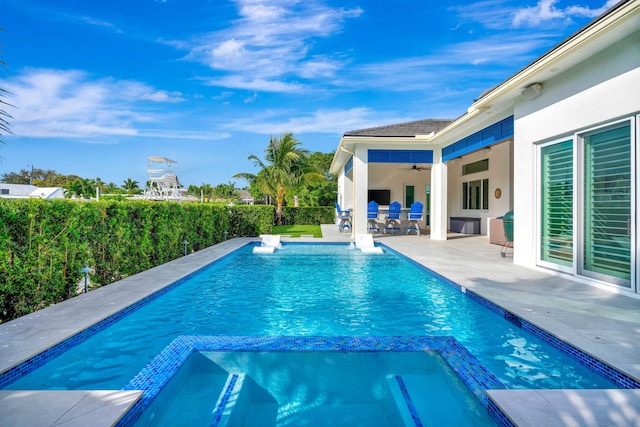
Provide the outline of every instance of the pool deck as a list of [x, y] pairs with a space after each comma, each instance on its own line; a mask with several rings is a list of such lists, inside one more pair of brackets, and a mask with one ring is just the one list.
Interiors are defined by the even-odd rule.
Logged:
[[[578, 281], [542, 270], [525, 268], [513, 264], [510, 257], [500, 258], [500, 246], [489, 244], [487, 236], [468, 236], [452, 235], [448, 241], [433, 241], [428, 236], [402, 235], [390, 236], [376, 235], [375, 240], [450, 279], [597, 358], [640, 380], [640, 299], [587, 285]], [[29, 315], [0, 325], [0, 373], [113, 314], [255, 239], [230, 240]], [[640, 426], [640, 390], [499, 390], [488, 393], [517, 426]], [[141, 397], [138, 391], [0, 391], [0, 425], [40, 426], [45, 425], [109, 426], [114, 424]], [[323, 239], [303, 238], [291, 241], [351, 241], [348, 233], [339, 233], [335, 225], [323, 226]]]

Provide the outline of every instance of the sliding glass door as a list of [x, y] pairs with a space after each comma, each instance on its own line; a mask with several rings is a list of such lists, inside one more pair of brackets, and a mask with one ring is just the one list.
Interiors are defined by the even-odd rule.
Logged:
[[619, 286], [632, 289], [635, 270], [635, 232], [634, 219], [636, 215], [635, 179], [636, 169], [634, 143], [634, 127], [630, 120], [613, 125], [577, 134], [571, 137], [541, 146], [539, 153], [540, 176], [539, 187], [539, 222], [538, 261], [539, 265], [599, 280]]
[[584, 165], [584, 181], [583, 198], [584, 202], [583, 249], [583, 258], [580, 272], [585, 275], [613, 282], [621, 286], [630, 287], [631, 283], [632, 184], [631, 141], [630, 124], [611, 129], [583, 135]]
[[569, 267], [573, 267], [573, 186], [573, 140], [563, 142], [550, 145], [541, 148], [541, 226], [540, 257], [542, 261]]

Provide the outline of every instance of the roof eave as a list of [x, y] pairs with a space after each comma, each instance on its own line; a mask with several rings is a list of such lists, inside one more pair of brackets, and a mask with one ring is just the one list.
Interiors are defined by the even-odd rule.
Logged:
[[362, 136], [343, 136], [334, 155], [329, 171], [333, 174], [338, 174], [350, 156], [354, 155], [355, 147], [360, 144], [365, 144], [374, 146], [378, 145], [401, 144], [407, 144], [411, 145], [428, 143], [435, 134], [435, 131], [427, 135], [422, 135], [395, 137], [385, 136], [386, 137]]
[[512, 91], [516, 89], [519, 96], [523, 83], [528, 84], [541, 73], [546, 71], [565, 58], [585, 46], [599, 36], [616, 28], [634, 17], [634, 9], [637, 16], [640, 3], [636, 0], [621, 2], [597, 19], [539, 58], [505, 81], [486, 93], [472, 104], [472, 108], [478, 109], [489, 105], [506, 94], [514, 95]]
[[588, 48], [590, 43], [607, 33], [628, 24], [626, 31], [632, 31], [638, 26], [633, 22], [629, 23], [632, 19], [639, 20], [640, 6], [640, 0], [632, 0], [624, 2], [620, 2], [603, 15], [533, 62], [511, 77], [485, 93], [482, 97], [472, 103], [467, 112], [451, 123], [438, 131], [432, 139], [436, 141], [489, 109], [500, 101], [503, 107], [506, 102], [513, 102], [520, 95], [523, 88], [535, 82], [547, 80], [543, 75], [567, 58], [581, 49]]

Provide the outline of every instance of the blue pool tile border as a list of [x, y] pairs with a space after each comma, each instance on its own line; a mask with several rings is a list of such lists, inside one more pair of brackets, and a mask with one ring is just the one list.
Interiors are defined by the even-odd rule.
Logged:
[[494, 401], [490, 398], [488, 402], [487, 409], [489, 415], [499, 426], [504, 427], [518, 427], [500, 408]]
[[[518, 327], [530, 332], [574, 359], [608, 379], [621, 388], [632, 389], [640, 389], [640, 381], [586, 353], [574, 346], [538, 327], [470, 290], [458, 284], [412, 259], [382, 244], [377, 245], [427, 271], [439, 280], [463, 293], [470, 298], [509, 321]], [[92, 336], [124, 317], [182, 284], [186, 280], [199, 273], [213, 264], [233, 256], [244, 247], [254, 245], [259, 242], [247, 242], [247, 243], [210, 263], [186, 275], [182, 278], [147, 296], [118, 312], [102, 320], [73, 336], [49, 348], [33, 357], [6, 370], [0, 374], [0, 390], [25, 375], [44, 365], [54, 358], [85, 341]], [[344, 242], [321, 243], [301, 242], [286, 242], [285, 245], [345, 245]], [[135, 408], [126, 415], [130, 418], [134, 418], [135, 412]], [[368, 337], [358, 337], [363, 340]], [[292, 351], [305, 351], [303, 350], [288, 350]]]
[[423, 427], [423, 424], [420, 418], [406, 387], [404, 381], [401, 376], [397, 375], [395, 378], [407, 407], [416, 427]]
[[[392, 253], [427, 271], [439, 280], [459, 291], [475, 301], [509, 321], [516, 326], [529, 332], [558, 349], [572, 358], [608, 379], [621, 388], [634, 389], [640, 389], [640, 380], [634, 378], [588, 354], [574, 346], [556, 337], [474, 292], [460, 285], [412, 259], [381, 243], [379, 246]], [[29, 359], [7, 370], [0, 375], [0, 390], [25, 375], [30, 373], [71, 348], [82, 343], [95, 334], [150, 302], [179, 286], [185, 281], [213, 264], [232, 256], [244, 247], [254, 245], [260, 242], [249, 242], [239, 248], [192, 272], [175, 282], [136, 302], [122, 310], [91, 326], [77, 334], [57, 344]], [[286, 242], [285, 245], [345, 245], [345, 242], [318, 243], [300, 242]]]
[[[231, 252], [220, 257], [211, 263], [207, 264], [172, 283], [137, 301], [121, 310], [90, 326], [76, 334], [50, 347], [27, 360], [20, 363], [0, 373], [0, 390], [24, 376], [30, 373], [74, 347], [82, 343], [111, 325], [172, 290], [213, 264], [231, 256], [237, 253], [237, 250]], [[239, 249], [252, 243], [250, 242], [237, 249]]]
[[220, 424], [223, 415], [232, 393], [233, 393], [236, 383], [239, 377], [239, 374], [233, 374], [229, 379], [223, 395], [220, 401], [217, 405], [213, 413], [213, 420], [210, 427], [216, 427]]
[[[206, 351], [259, 352], [437, 352], [448, 364], [485, 407], [488, 403], [487, 389], [505, 389], [504, 385], [488, 370], [461, 344], [452, 336], [421, 336], [413, 337], [391, 336], [180, 336], [173, 341], [126, 385], [122, 390], [142, 390], [144, 394], [130, 411], [133, 415], [125, 417], [119, 426], [127, 426], [134, 422], [152, 402], [193, 352]], [[224, 406], [219, 405], [217, 409], [221, 413], [225, 410]], [[405, 399], [407, 406], [411, 407], [410, 402]]]
[[640, 389], [640, 381], [627, 375], [613, 367], [586, 353], [557, 337], [541, 329], [525, 320], [521, 320], [522, 328], [536, 336], [552, 346], [557, 348], [573, 359], [584, 365], [608, 379], [621, 388], [628, 389]]
[[640, 389], [640, 379], [636, 379], [628, 375], [614, 367], [592, 356], [575, 346], [555, 336], [543, 329], [518, 316], [518, 315], [504, 308], [485, 298], [473, 291], [447, 278], [414, 260], [396, 251], [381, 244], [387, 250], [407, 260], [417, 266], [427, 271], [438, 279], [461, 292], [484, 307], [499, 315], [516, 326], [534, 335], [548, 344], [559, 350], [569, 357], [604, 377], [621, 388], [626, 389]]

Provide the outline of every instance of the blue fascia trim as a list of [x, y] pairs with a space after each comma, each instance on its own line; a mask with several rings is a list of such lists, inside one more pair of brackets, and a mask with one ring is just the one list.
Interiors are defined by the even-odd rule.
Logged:
[[493, 144], [497, 142], [514, 136], [514, 116], [510, 116], [481, 130], [454, 143], [447, 146], [442, 149], [442, 157], [443, 161], [447, 161], [475, 151]]
[[368, 149], [368, 163], [408, 163], [433, 164], [433, 150], [394, 150], [372, 149]]

